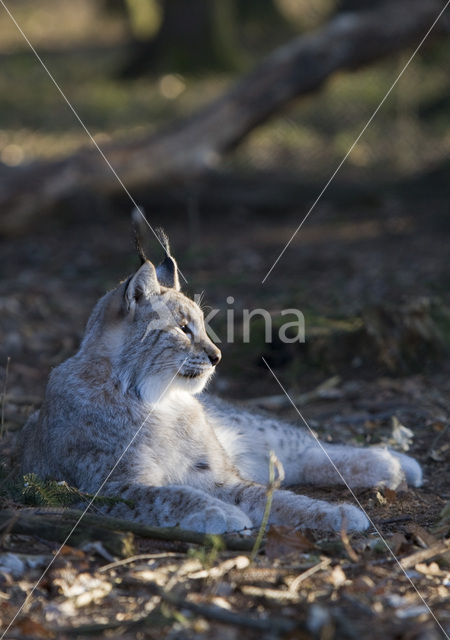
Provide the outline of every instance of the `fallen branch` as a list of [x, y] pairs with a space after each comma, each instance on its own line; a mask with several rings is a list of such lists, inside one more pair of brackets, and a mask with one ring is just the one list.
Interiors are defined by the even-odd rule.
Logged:
[[[354, 70], [418, 42], [442, 9], [442, 0], [397, 0], [371, 10], [338, 15], [318, 31], [301, 36], [278, 49], [224, 94], [186, 120], [179, 122], [164, 132], [137, 140], [116, 142], [104, 147], [104, 153], [128, 189], [188, 179], [203, 174], [216, 165], [221, 155], [237, 145], [249, 132], [277, 112], [293, 99], [317, 89], [337, 70]], [[0, 165], [0, 207], [3, 213], [0, 231], [4, 233], [17, 232], [27, 226], [34, 216], [48, 212], [64, 199], [76, 193], [89, 191], [112, 195], [123, 190], [121, 184], [96, 149], [88, 148], [61, 160], [35, 162], [25, 166], [13, 168]], [[434, 36], [445, 28], [445, 15], [433, 31]]]
[[[0, 531], [4, 528], [10, 533], [16, 533], [24, 535], [37, 536], [44, 539], [64, 543], [72, 528], [81, 513], [71, 518], [64, 518], [63, 514], [45, 513], [40, 510], [25, 509], [23, 510], [0, 510]], [[107, 551], [115, 556], [124, 557], [134, 553], [134, 537], [132, 533], [124, 530], [119, 531], [103, 527], [99, 518], [95, 523], [89, 522], [83, 520], [67, 541], [70, 545], [78, 547], [93, 541], [100, 541]]]
[[[76, 546], [94, 540], [100, 540], [108, 550], [115, 555], [124, 556], [133, 555], [132, 534], [145, 538], [196, 544], [204, 546], [211, 545], [216, 538], [221, 541], [228, 550], [250, 551], [254, 544], [254, 538], [237, 534], [226, 534], [222, 536], [214, 536], [181, 529], [177, 527], [152, 527], [132, 521], [100, 515], [86, 513], [67, 543]], [[51, 540], [63, 542], [81, 515], [81, 511], [69, 509], [39, 509], [6, 510], [0, 511], [0, 529], [9, 526], [12, 521], [11, 532], [29, 535], [36, 535]]]
[[[89, 524], [96, 525], [119, 531], [127, 531], [144, 538], [191, 543], [203, 546], [209, 546], [215, 539], [222, 541], [226, 549], [248, 551], [252, 549], [254, 544], [254, 537], [237, 534], [225, 534], [221, 536], [206, 534], [185, 530], [178, 527], [156, 527], [145, 525], [132, 521], [99, 515], [90, 514], [86, 514], [83, 519]], [[79, 512], [71, 510], [64, 513], [64, 519], [74, 520], [79, 517]]]
[[400, 561], [401, 567], [406, 570], [418, 564], [432, 559], [438, 556], [445, 555], [450, 557], [450, 540], [444, 540], [446, 541], [441, 541], [426, 549], [413, 553]]

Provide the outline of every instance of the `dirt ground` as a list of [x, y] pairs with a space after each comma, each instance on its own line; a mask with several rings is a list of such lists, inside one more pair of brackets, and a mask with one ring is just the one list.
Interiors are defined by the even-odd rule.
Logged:
[[[351, 353], [304, 364], [298, 345], [278, 360], [275, 346], [262, 348], [310, 426], [324, 439], [370, 445], [382, 442], [414, 455], [424, 467], [424, 487], [393, 492], [372, 490], [355, 493], [391, 549], [384, 544], [374, 527], [367, 534], [350, 537], [272, 528], [253, 563], [247, 553], [135, 537], [134, 556], [125, 561], [110, 557], [101, 544], [76, 548], [66, 545], [9, 631], [10, 638], [85, 638], [95, 636], [126, 638], [375, 638], [436, 639], [449, 632], [449, 547], [443, 541], [450, 525], [440, 514], [450, 499], [449, 454], [449, 368], [444, 334], [439, 353], [401, 375], [376, 360], [361, 359], [357, 342]], [[450, 303], [448, 250], [450, 227], [443, 183], [440, 190], [406, 188], [397, 192], [380, 189], [375, 202], [350, 195], [346, 203], [325, 197], [263, 286], [261, 280], [306, 211], [304, 202], [275, 215], [246, 208], [224, 211], [197, 210], [194, 216], [186, 205], [178, 211], [146, 210], [152, 223], [164, 225], [191, 293], [205, 292], [205, 304], [221, 309], [213, 326], [223, 335], [227, 296], [234, 296], [236, 318], [242, 309], [297, 307], [305, 312], [307, 344], [318, 339], [318, 328], [354, 320], [366, 305], [398, 304], [425, 296], [444, 313]], [[126, 201], [112, 202], [94, 211], [88, 206], [69, 206], [23, 237], [0, 240], [0, 299], [2, 406], [2, 455], [8, 467], [15, 436], [31, 410], [41, 403], [49, 370], [74, 352], [95, 299], [136, 267]], [[0, 557], [0, 617], [6, 626], [60, 545], [40, 535], [22, 535], [3, 527]], [[301, 419], [282, 397], [275, 380], [261, 362], [261, 346], [257, 337], [248, 344], [222, 345], [224, 359], [211, 390], [230, 398], [263, 406], [274, 395], [278, 414], [302, 424]], [[346, 489], [297, 487], [309, 495], [334, 500], [353, 500]], [[3, 507], [16, 506], [2, 481]], [[160, 254], [154, 246], [149, 255], [157, 262]], [[317, 385], [337, 375], [324, 390]], [[342, 334], [330, 332], [332, 345]]]

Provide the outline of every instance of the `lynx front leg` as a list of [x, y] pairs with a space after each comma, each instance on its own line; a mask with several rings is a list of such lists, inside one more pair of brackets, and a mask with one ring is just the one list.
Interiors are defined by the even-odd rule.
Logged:
[[220, 500], [198, 489], [186, 486], [149, 487], [141, 485], [128, 485], [124, 482], [116, 481], [105, 486], [105, 494], [112, 496], [119, 496], [130, 502], [130, 506], [123, 502], [104, 508], [104, 511], [110, 515], [127, 519], [132, 519], [145, 524], [156, 526], [179, 526], [183, 528], [200, 532], [221, 534], [227, 531], [239, 531], [253, 526], [249, 517], [238, 507]]
[[[322, 443], [322, 448], [317, 442], [313, 442], [299, 457], [298, 464], [302, 481], [319, 485], [327, 485], [344, 484], [343, 479], [351, 488], [367, 488], [377, 486], [386, 486], [394, 490], [406, 482], [413, 486], [420, 486], [422, 482], [422, 472], [418, 463], [411, 457], [382, 448], [361, 448], [342, 445], [330, 445]], [[330, 459], [338, 470], [340, 474], [335, 469]]]
[[[300, 527], [340, 531], [344, 525], [349, 531], [364, 531], [369, 525], [369, 521], [360, 509], [350, 504], [332, 504], [325, 501], [312, 499], [305, 496], [301, 496], [285, 490], [275, 490], [273, 496], [272, 507], [269, 522], [275, 524], [282, 524]], [[267, 498], [266, 488], [262, 485], [252, 484], [239, 484], [221, 490], [219, 494], [222, 499], [232, 501], [249, 516], [256, 527], [260, 524], [263, 516]]]

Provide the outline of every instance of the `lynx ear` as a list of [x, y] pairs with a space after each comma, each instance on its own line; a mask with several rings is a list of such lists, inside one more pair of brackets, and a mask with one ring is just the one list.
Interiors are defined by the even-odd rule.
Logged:
[[160, 293], [160, 287], [154, 266], [150, 261], [147, 260], [132, 277], [127, 286], [125, 292], [125, 298], [127, 309], [128, 311], [143, 299], [147, 299], [152, 295]]
[[175, 289], [179, 292], [180, 288], [177, 263], [171, 254], [169, 242], [167, 237], [163, 230], [159, 228], [156, 232], [161, 243], [165, 251], [165, 257], [162, 263], [157, 267], [156, 272], [159, 283], [163, 286]]
[[173, 288], [178, 291], [180, 290], [180, 286], [179, 282], [177, 265], [175, 259], [171, 256], [167, 255], [163, 262], [157, 267], [156, 271], [159, 283], [163, 286], [170, 288]]

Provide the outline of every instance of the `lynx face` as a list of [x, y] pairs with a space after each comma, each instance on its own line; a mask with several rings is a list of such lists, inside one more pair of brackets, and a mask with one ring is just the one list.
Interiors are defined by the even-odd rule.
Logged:
[[133, 385], [138, 396], [148, 402], [154, 402], [170, 384], [170, 390], [183, 389], [196, 394], [201, 391], [212, 374], [221, 357], [220, 351], [207, 336], [202, 311], [195, 303], [178, 291], [162, 287], [159, 293], [140, 298], [128, 315], [124, 335], [124, 346], [121, 356], [122, 363], [129, 373]]
[[174, 259], [169, 254], [157, 270], [148, 259], [134, 275], [100, 300], [89, 321], [83, 343], [92, 349], [94, 344], [98, 354], [110, 356], [114, 377], [118, 378], [123, 393], [133, 395], [146, 403], [155, 403], [168, 393], [182, 389], [194, 394], [201, 391], [211, 376], [221, 357], [220, 351], [207, 336], [202, 312], [199, 306], [180, 292]]

